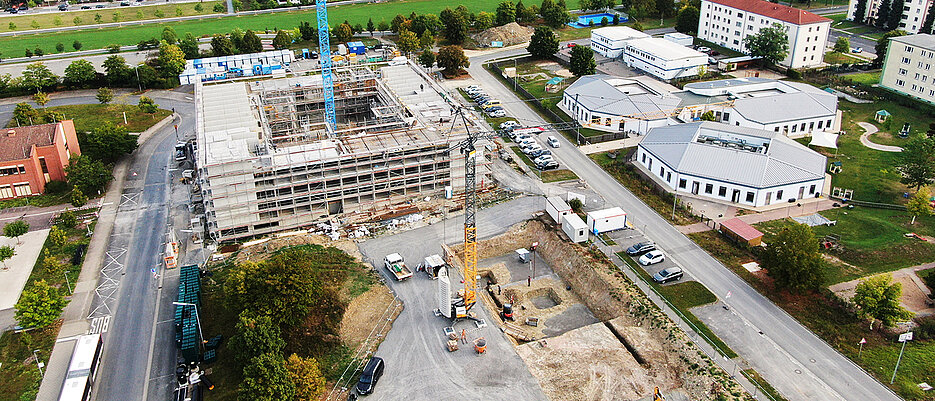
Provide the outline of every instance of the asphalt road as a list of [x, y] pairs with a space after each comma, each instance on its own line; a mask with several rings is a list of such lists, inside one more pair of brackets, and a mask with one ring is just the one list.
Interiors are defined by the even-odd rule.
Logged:
[[[774, 349], [763, 349], [759, 338], [738, 338], [752, 347], [732, 347], [771, 381], [778, 377], [769, 370], [800, 373], [792, 374], [793, 379], [770, 382], [790, 399], [810, 399], [800, 388], [813, 389], [818, 395], [817, 399], [897, 400], [897, 396], [867, 373], [840, 354], [704, 251], [636, 197], [583, 154], [562, 135], [556, 135], [563, 144], [560, 148], [551, 150], [557, 159], [584, 180], [611, 205], [623, 208], [638, 227], [645, 227], [644, 233], [666, 251], [669, 258], [684, 268], [723, 300], [730, 291], [731, 297], [727, 301], [734, 313], [748, 325], [761, 332]], [[486, 61], [525, 53], [525, 49], [515, 49], [472, 58], [469, 73], [490, 93], [502, 101], [505, 109], [522, 124], [545, 124], [544, 120], [506, 88], [481, 65]]]
[[[404, 303], [404, 309], [375, 354], [385, 360], [386, 366], [383, 378], [376, 387], [375, 393], [367, 396], [367, 400], [397, 400], [403, 397], [413, 400], [479, 399], [488, 400], [547, 400], [541, 388], [513, 347], [491, 320], [497, 318], [490, 316], [482, 305], [475, 306], [472, 310], [491, 323], [487, 327], [477, 330], [471, 321], [458, 323], [454, 330], [467, 329], [469, 339], [485, 337], [489, 348], [485, 355], [476, 355], [469, 345], [462, 345], [459, 351], [447, 352], [442, 329], [450, 324], [446, 318], [434, 316], [432, 312], [436, 307], [436, 281], [431, 280], [423, 273], [417, 272], [409, 280], [397, 282], [389, 277], [382, 265], [382, 257], [393, 252], [400, 253], [412, 269], [427, 255], [440, 254], [442, 240], [451, 245], [463, 242], [463, 215], [458, 215], [439, 223], [393, 235], [386, 235], [363, 242], [359, 245], [361, 251], [387, 281], [390, 288]], [[477, 215], [478, 238], [483, 239], [498, 235], [514, 224], [531, 218], [533, 212], [544, 209], [544, 197], [524, 197], [479, 211]], [[452, 292], [462, 287], [459, 272], [450, 272]]]
[[861, 47], [862, 49], [861, 55], [868, 56], [866, 55], [875, 56], [875, 50], [876, 42], [871, 40], [836, 29], [832, 29], [829, 33], [828, 40], [829, 46], [833, 46], [839, 37], [847, 37], [849, 40], [851, 48]]

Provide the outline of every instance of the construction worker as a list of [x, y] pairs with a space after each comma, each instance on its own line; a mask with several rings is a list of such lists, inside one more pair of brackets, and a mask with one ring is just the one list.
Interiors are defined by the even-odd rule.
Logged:
[[466, 336], [466, 329], [462, 329], [461, 335], [460, 338], [463, 344], [465, 344], [467, 343]]

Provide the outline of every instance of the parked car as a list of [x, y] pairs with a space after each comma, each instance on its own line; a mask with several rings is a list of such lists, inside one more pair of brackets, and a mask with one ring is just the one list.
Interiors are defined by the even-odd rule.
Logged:
[[676, 281], [680, 280], [683, 276], [683, 272], [681, 268], [677, 267], [670, 267], [660, 271], [653, 275], [653, 280], [658, 283], [663, 284], [672, 281]]
[[711, 56], [717, 56], [721, 54], [719, 52], [715, 50], [711, 50], [711, 51], [707, 53]]
[[633, 256], [641, 255], [645, 253], [656, 249], [653, 241], [645, 241], [633, 245], [626, 249], [626, 254]]
[[703, 53], [707, 53], [711, 51], [711, 48], [705, 46], [701, 46], [696, 49], [696, 50]]
[[547, 142], [550, 147], [556, 148], [560, 147], [560, 143], [556, 137], [552, 136], [548, 136], [547, 138]]
[[708, 57], [708, 63], [713, 65], [718, 63], [718, 60], [716, 58], [712, 57]]
[[861, 53], [862, 51], [862, 47], [855, 47], [851, 49], [852, 54], [853, 53]]
[[482, 107], [485, 111], [495, 107], [500, 107], [498, 108], [502, 109], [502, 104], [498, 101], [490, 101], [483, 105]]
[[503, 160], [509, 162], [513, 160], [513, 159], [512, 155], [510, 151], [504, 149], [499, 152], [499, 157]]
[[61, 11], [66, 11], [68, 7], [68, 5], [66, 4], [61, 4], [58, 6], [58, 10]]
[[101, 9], [105, 8], [105, 5], [101, 4], [97, 4], [99, 5], [95, 5], [96, 10], [97, 9]]
[[505, 112], [502, 107], [498, 106], [494, 106], [484, 110], [489, 116], [493, 117], [491, 113], [500, 112], [504, 112], [504, 116], [502, 117], [505, 117]]
[[506, 117], [507, 115], [505, 111], [501, 109], [489, 113], [489, 116], [493, 118], [499, 118]]
[[130, 3], [126, 1], [120, 3], [120, 6], [125, 7], [131, 6], [130, 5]]
[[383, 373], [384, 369], [384, 362], [382, 358], [376, 357], [372, 357], [368, 362], [363, 371], [356, 387], [358, 394], [364, 395], [373, 393], [375, 387]]
[[554, 158], [550, 155], [543, 155], [538, 157], [537, 157], [533, 160], [535, 164], [545, 164], [549, 162], [555, 162]]
[[530, 153], [530, 157], [535, 158], [548, 155], [548, 157], [552, 155], [551, 151], [547, 149], [541, 149], [534, 152]]
[[526, 147], [520, 149], [528, 156], [531, 153], [542, 149], [540, 145], [537, 142]]
[[514, 128], [519, 126], [518, 122], [514, 120], [509, 120], [511, 121], [506, 121], [500, 124], [499, 128], [503, 130], [511, 130]]
[[92, 8], [91, 6], [87, 5], [79, 7], [83, 10], [87, 10]]
[[665, 260], [664, 254], [659, 250], [654, 250], [646, 253], [637, 260], [641, 265], [646, 266], [654, 264], [659, 263]]
[[541, 170], [549, 170], [556, 169], [559, 167], [559, 163], [558, 163], [554, 161], [550, 161], [542, 164], [536, 164], [536, 167]]
[[572, 48], [577, 46], [577, 44], [575, 43], [568, 43], [567, 46], [567, 48]]

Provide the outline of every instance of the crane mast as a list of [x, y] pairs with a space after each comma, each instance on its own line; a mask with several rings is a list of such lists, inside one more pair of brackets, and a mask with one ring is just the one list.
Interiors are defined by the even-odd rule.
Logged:
[[465, 116], [459, 111], [466, 128], [468, 137], [462, 149], [465, 159], [465, 182], [464, 197], [465, 201], [464, 242], [464, 269], [463, 273], [464, 279], [464, 302], [465, 310], [469, 310], [476, 302], [477, 253], [475, 216], [476, 210], [476, 163], [475, 156], [476, 152], [475, 143], [479, 134], [471, 132]]
[[322, 68], [323, 88], [324, 92], [325, 110], [325, 122], [327, 131], [333, 131], [336, 127], [336, 117], [334, 99], [334, 87], [332, 71], [332, 62], [330, 50], [330, 35], [328, 27], [327, 5], [325, 0], [316, 0], [316, 4], [320, 60]]

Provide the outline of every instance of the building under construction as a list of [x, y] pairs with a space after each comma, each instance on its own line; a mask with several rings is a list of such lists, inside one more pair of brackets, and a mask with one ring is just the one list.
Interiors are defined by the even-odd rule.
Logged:
[[[463, 187], [464, 159], [457, 145], [467, 137], [466, 125], [459, 116], [455, 121], [455, 104], [450, 102], [447, 94], [416, 66], [407, 64], [392, 66], [364, 65], [334, 71], [336, 126], [327, 126], [321, 75], [213, 84], [196, 84], [196, 152], [197, 184], [200, 188], [205, 210], [204, 223], [209, 235], [217, 242], [328, 222], [342, 224], [378, 219], [416, 198], [442, 197], [449, 193], [459, 193]], [[478, 151], [478, 183], [487, 182], [487, 159]], [[468, 129], [481, 130], [475, 118], [467, 118]]]

